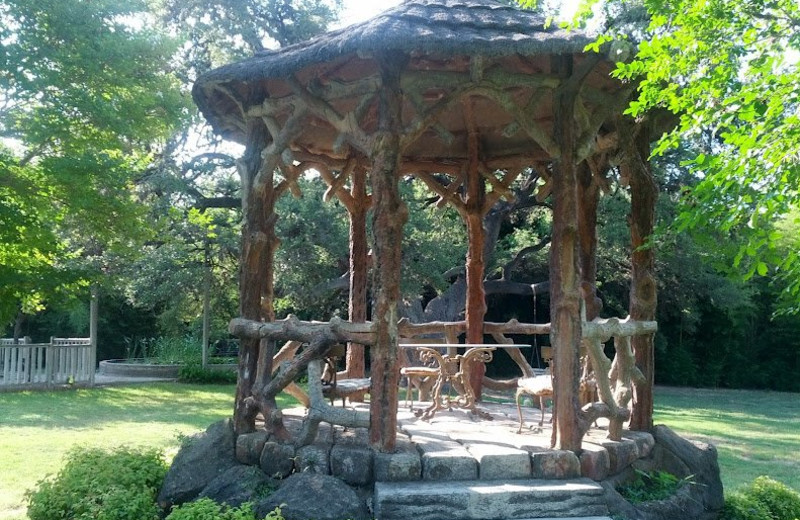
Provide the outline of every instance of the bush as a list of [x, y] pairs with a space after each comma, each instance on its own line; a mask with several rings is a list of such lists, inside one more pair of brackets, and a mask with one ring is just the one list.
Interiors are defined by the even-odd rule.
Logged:
[[800, 493], [781, 483], [764, 476], [760, 476], [751, 484], [738, 491], [726, 496], [725, 505], [720, 520], [800, 520]]
[[110, 452], [99, 449], [75, 449], [68, 455], [66, 464], [54, 478], [47, 478], [38, 482], [36, 488], [26, 492], [29, 520], [157, 520], [160, 512], [155, 499], [168, 469], [160, 452], [153, 450], [137, 450], [122, 448]]
[[204, 384], [223, 384], [236, 383], [237, 379], [237, 372], [229, 370], [215, 370], [204, 368], [199, 364], [187, 364], [180, 367], [178, 373], [178, 381], [183, 383]]
[[[184, 504], [174, 508], [170, 514], [166, 517], [166, 520], [256, 520], [254, 513], [250, 504], [246, 503], [239, 508], [232, 508], [225, 505], [221, 505], [209, 498], [202, 498], [194, 502]], [[275, 509], [266, 516], [264, 520], [285, 520], [281, 513], [280, 509]]]

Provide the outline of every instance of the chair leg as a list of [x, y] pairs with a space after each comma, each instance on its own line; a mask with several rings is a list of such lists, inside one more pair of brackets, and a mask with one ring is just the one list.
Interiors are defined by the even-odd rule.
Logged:
[[520, 402], [524, 392], [521, 391], [521, 389], [518, 389], [515, 397], [518, 414], [519, 421], [519, 425], [517, 433], [521, 433], [523, 426], [523, 419], [522, 415]]

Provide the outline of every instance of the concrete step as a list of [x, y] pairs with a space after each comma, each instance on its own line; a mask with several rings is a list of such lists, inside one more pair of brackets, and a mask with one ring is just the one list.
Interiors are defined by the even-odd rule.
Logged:
[[605, 503], [603, 488], [593, 480], [581, 478], [570, 480], [490, 480], [433, 481], [399, 482], [376, 482], [373, 503], [376, 520], [513, 520], [560, 518], [607, 520], [609, 512]]

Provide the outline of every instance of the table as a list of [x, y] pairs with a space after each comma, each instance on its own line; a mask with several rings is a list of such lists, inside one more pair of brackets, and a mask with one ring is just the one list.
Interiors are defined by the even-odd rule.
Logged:
[[[489, 414], [477, 409], [475, 395], [469, 383], [473, 362], [489, 363], [493, 358], [493, 351], [499, 348], [529, 348], [529, 344], [399, 344], [399, 348], [412, 348], [418, 350], [420, 360], [428, 366], [434, 367], [438, 370], [433, 390], [432, 402], [426, 409], [414, 412], [423, 419], [431, 419], [438, 410], [456, 407], [469, 410], [474, 414], [486, 419], [493, 419]], [[442, 395], [442, 389], [446, 383], [450, 383], [451, 387], [456, 390], [457, 396], [454, 400], [448, 394]], [[466, 348], [463, 354], [450, 354], [450, 348]], [[437, 349], [447, 348], [449, 353], [442, 353]]]

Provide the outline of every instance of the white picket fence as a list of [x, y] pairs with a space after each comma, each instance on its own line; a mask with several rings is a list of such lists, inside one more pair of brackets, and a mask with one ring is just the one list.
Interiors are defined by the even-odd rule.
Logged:
[[0, 388], [25, 388], [48, 387], [64, 384], [86, 384], [93, 385], [95, 372], [94, 359], [90, 338], [51, 338], [50, 343], [33, 344], [29, 342], [14, 344], [12, 340], [0, 339]]

